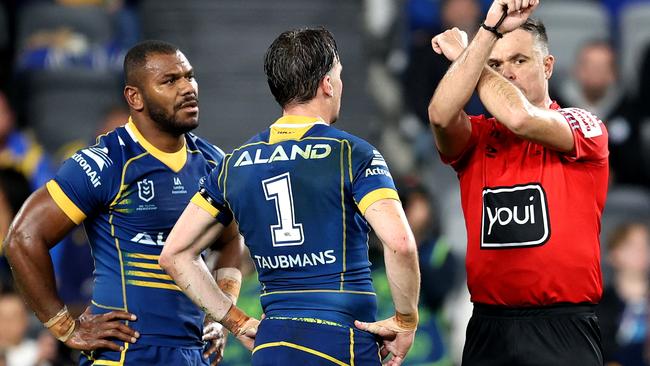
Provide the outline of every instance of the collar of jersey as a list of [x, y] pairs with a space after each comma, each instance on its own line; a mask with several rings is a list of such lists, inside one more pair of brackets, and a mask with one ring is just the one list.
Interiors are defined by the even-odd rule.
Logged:
[[326, 124], [321, 117], [312, 117], [296, 115], [285, 115], [278, 119], [272, 126], [276, 127], [289, 128], [300, 128], [309, 126], [317, 124]]
[[125, 127], [131, 134], [131, 135], [145, 150], [172, 170], [177, 173], [182, 169], [185, 164], [187, 159], [186, 144], [185, 138], [183, 141], [183, 147], [176, 152], [170, 153], [165, 152], [157, 148], [144, 138], [144, 137], [133, 122], [130, 116], [129, 121]]

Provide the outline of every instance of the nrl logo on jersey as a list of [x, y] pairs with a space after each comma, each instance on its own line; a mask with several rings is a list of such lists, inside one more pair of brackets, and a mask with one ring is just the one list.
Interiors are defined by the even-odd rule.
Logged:
[[241, 154], [234, 165], [236, 167], [260, 164], [265, 164], [280, 161], [290, 161], [295, 160], [299, 157], [303, 159], [322, 159], [328, 157], [332, 150], [331, 146], [327, 144], [309, 144], [304, 146], [304, 148], [298, 145], [292, 145], [289, 154], [282, 145], [278, 145], [268, 157], [263, 157], [263, 148], [259, 148], [255, 150], [254, 157], [252, 157], [250, 152], [246, 150]]
[[139, 198], [145, 202], [149, 202], [150, 201], [154, 198], [155, 194], [153, 181], [147, 179], [143, 179], [143, 180], [137, 182], [138, 190], [138, 194]]

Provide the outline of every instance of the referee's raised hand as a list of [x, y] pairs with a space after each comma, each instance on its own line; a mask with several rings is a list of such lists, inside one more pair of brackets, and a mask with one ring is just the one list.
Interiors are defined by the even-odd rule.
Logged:
[[541, 0], [495, 0], [489, 9], [484, 23], [488, 26], [493, 27], [497, 25], [503, 15], [504, 10], [507, 6], [507, 15], [505, 18], [497, 28], [498, 32], [504, 34], [519, 28], [530, 16], [535, 9], [539, 4]]

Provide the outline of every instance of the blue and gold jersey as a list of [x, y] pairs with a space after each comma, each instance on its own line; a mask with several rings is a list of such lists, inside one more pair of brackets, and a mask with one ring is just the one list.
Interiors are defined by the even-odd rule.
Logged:
[[94, 313], [103, 313], [112, 310], [122, 310], [137, 314], [138, 320], [128, 324], [142, 335], [138, 343], [149, 345], [173, 347], [201, 347], [203, 312], [186, 297], [157, 263], [168, 234], [204, 178], [224, 158], [221, 150], [190, 133], [185, 135], [185, 147], [175, 153], [164, 153], [146, 141], [131, 120], [126, 125], [98, 138], [97, 144], [79, 151], [66, 160], [55, 178], [47, 183], [46, 187], [58, 206], [77, 224], [83, 222], [89, 239], [95, 264], [95, 275], [92, 303]]
[[315, 318], [350, 325], [354, 320], [375, 321], [376, 301], [371, 279], [367, 240], [370, 227], [362, 216], [372, 203], [385, 198], [398, 199], [392, 178], [381, 154], [365, 141], [328, 125], [317, 119], [295, 116], [286, 116], [227, 156], [209, 176], [202, 189], [192, 200], [216, 217], [225, 211], [232, 213], [249, 248], [262, 286], [261, 303], [267, 317]]

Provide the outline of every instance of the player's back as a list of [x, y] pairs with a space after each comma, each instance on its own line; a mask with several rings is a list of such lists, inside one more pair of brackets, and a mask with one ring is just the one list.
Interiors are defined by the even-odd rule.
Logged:
[[213, 172], [225, 205], [229, 207], [238, 223], [257, 269], [262, 288], [261, 301], [266, 315], [272, 317], [317, 318], [350, 325], [354, 319], [374, 321], [376, 303], [371, 281], [367, 242], [369, 227], [361, 214], [372, 203], [379, 199], [396, 196], [392, 180], [381, 155], [363, 140], [320, 122], [292, 116], [283, 118], [226, 157], [219, 173]]

